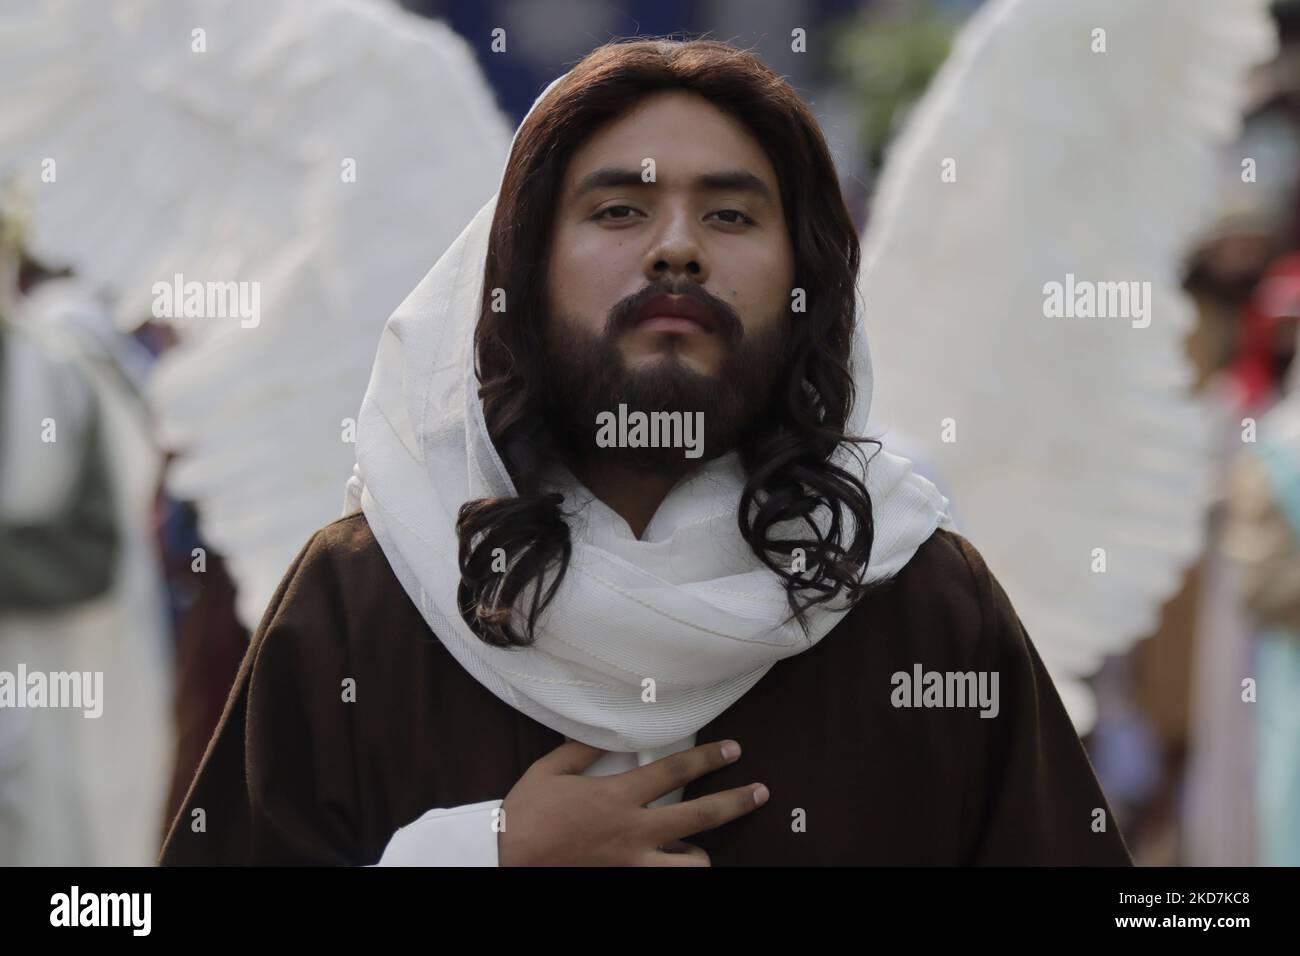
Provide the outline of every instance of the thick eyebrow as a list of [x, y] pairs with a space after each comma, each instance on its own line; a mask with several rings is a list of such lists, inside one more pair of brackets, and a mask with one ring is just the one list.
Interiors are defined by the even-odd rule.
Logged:
[[[768, 203], [775, 203], [773, 193], [764, 181], [747, 170], [735, 169], [707, 173], [697, 176], [692, 183], [692, 188], [703, 191], [735, 191], [752, 193]], [[584, 176], [575, 187], [569, 202], [575, 202], [588, 192], [601, 188], [646, 186], [655, 184], [643, 181], [639, 170], [610, 167], [604, 167]]]

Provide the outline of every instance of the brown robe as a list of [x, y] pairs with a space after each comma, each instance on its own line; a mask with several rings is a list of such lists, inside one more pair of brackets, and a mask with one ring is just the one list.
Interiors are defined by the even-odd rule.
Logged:
[[[737, 820], [686, 839], [708, 851], [714, 865], [811, 864], [1132, 864], [1081, 743], [1035, 650], [1001, 587], [963, 536], [940, 530], [927, 540], [893, 581], [866, 596], [812, 649], [776, 663], [756, 685], [697, 734], [697, 744], [734, 738], [744, 749], [740, 761], [688, 784], [684, 799], [761, 780], [772, 794], [765, 805]], [[161, 864], [373, 864], [394, 832], [429, 810], [503, 798], [533, 762], [564, 742], [565, 737], [503, 703], [464, 670], [432, 633], [396, 578], [362, 514], [355, 514], [324, 527], [305, 545], [286, 574], [250, 645], [225, 711], [161, 853]], [[925, 671], [998, 671], [1000, 712], [983, 718], [979, 708], [896, 707], [892, 674]], [[355, 702], [343, 702], [344, 679], [355, 679]]]

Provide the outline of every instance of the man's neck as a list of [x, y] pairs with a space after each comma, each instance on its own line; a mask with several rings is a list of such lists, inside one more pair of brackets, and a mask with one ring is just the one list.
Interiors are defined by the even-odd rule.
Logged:
[[687, 467], [678, 473], [655, 473], [604, 458], [589, 456], [583, 459], [567, 460], [566, 464], [582, 484], [626, 521], [636, 538], [640, 539], [660, 505], [672, 489], [693, 468]]

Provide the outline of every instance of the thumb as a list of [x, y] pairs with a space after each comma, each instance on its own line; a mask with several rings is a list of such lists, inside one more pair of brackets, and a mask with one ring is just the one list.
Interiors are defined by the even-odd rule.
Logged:
[[592, 765], [596, 760], [607, 752], [579, 741], [566, 739], [566, 742], [539, 759], [534, 765], [549, 774], [580, 774]]

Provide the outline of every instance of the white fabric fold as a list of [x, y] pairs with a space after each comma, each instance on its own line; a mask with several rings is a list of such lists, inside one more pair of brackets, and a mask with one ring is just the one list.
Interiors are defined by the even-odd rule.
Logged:
[[415, 821], [397, 830], [390, 839], [380, 859], [372, 866], [385, 867], [494, 867], [499, 865], [499, 835], [494, 823], [498, 818], [497, 810], [503, 805], [504, 799], [500, 798], [452, 808], [429, 810]]
[[[487, 432], [473, 367], [472, 342], [478, 315], [494, 195], [387, 322], [358, 420], [356, 468], [348, 484], [345, 514], [362, 509], [395, 573], [432, 630], [464, 668], [503, 701], [565, 736], [608, 750], [639, 751], [660, 748], [693, 735], [752, 687], [775, 662], [813, 647], [847, 612], [843, 600], [808, 611], [809, 634], [790, 621], [783, 581], [760, 562], [738, 532], [737, 514], [745, 477], [735, 451], [705, 463], [672, 488], [639, 540], [620, 516], [594, 496], [557, 462], [542, 476], [544, 487], [565, 494], [564, 511], [578, 513], [570, 522], [573, 548], [569, 569], [551, 605], [540, 619], [537, 641], [529, 648], [498, 649], [483, 643], [457, 613], [458, 545], [454, 521], [462, 503], [482, 497], [515, 497], [517, 491]], [[856, 456], [841, 448], [836, 461], [865, 480], [872, 498], [875, 538], [864, 580], [884, 579], [899, 571], [937, 527], [952, 527], [945, 498], [904, 459], [864, 445]], [[851, 434], [865, 435], [873, 380], [860, 310], [852, 357], [858, 396], [847, 427]], [[872, 457], [864, 476], [859, 458]], [[850, 518], [844, 541], [855, 530]]]

